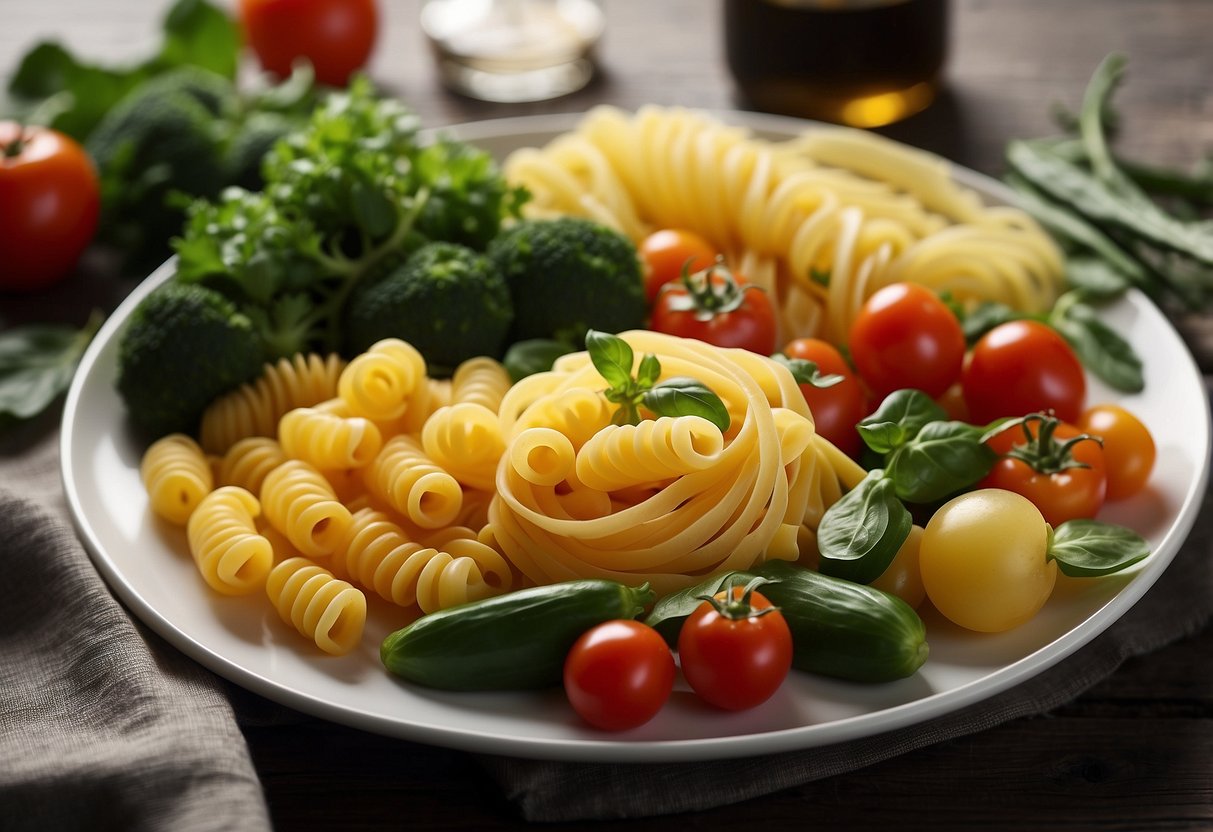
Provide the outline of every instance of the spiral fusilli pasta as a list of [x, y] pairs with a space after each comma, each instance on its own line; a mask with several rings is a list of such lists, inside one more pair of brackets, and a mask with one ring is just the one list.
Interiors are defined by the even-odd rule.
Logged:
[[335, 655], [347, 654], [360, 643], [365, 624], [367, 609], [366, 599], [361, 591], [305, 558], [288, 558], [274, 567], [266, 582], [266, 593], [282, 619], [302, 635], [310, 639], [324, 652]]
[[334, 489], [321, 473], [306, 462], [291, 459], [274, 468], [264, 479], [261, 491], [261, 500], [267, 519], [280, 532], [303, 554], [309, 557], [326, 557], [336, 550], [351, 523], [350, 511], [337, 499]]
[[273, 564], [273, 551], [270, 542], [257, 531], [255, 519], [262, 511], [257, 499], [247, 491], [235, 486], [223, 486], [207, 495], [191, 515], [187, 524], [187, 537], [189, 548], [201, 575], [209, 586], [225, 595], [248, 594], [263, 584]]
[[153, 442], [141, 456], [140, 475], [149, 497], [152, 510], [161, 517], [177, 525], [184, 525], [201, 500], [212, 491], [214, 484], [211, 462], [193, 439], [183, 434], [170, 434]]

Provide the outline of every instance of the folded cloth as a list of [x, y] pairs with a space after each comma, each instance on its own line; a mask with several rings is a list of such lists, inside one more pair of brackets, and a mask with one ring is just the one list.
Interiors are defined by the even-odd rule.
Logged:
[[1207, 495], [1195, 528], [1164, 574], [1133, 608], [1092, 642], [1058, 664], [1006, 692], [935, 720], [871, 737], [808, 750], [733, 760], [670, 764], [606, 764], [539, 761], [486, 756], [480, 760], [528, 821], [549, 821], [646, 817], [710, 809], [858, 769], [938, 742], [982, 731], [1016, 718], [1043, 713], [1069, 701], [1108, 676], [1128, 658], [1147, 653], [1199, 630], [1213, 618], [1213, 496]]
[[70, 527], [59, 481], [54, 431], [17, 453], [0, 456], [0, 665], [0, 827], [6, 830], [269, 830], [270, 822], [261, 786], [221, 681], [134, 621], [107, 588]]

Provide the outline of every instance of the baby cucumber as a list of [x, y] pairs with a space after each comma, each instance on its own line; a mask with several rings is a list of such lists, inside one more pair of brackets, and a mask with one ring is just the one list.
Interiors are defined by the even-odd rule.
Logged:
[[912, 675], [926, 660], [928, 653], [924, 623], [913, 608], [897, 597], [865, 585], [829, 576], [783, 561], [769, 561], [747, 571], [718, 575], [692, 588], [661, 599], [645, 621], [674, 645], [682, 622], [700, 602], [696, 596], [715, 594], [732, 575], [741, 584], [758, 575], [770, 580], [757, 589], [780, 609], [793, 635], [793, 667], [799, 670], [857, 682], [886, 682]]
[[431, 613], [386, 637], [380, 649], [382, 662], [390, 672], [408, 681], [433, 688], [466, 691], [522, 690], [561, 684], [565, 655], [582, 633], [607, 620], [636, 618], [655, 597], [647, 584], [635, 588], [610, 580], [586, 579], [529, 588]]

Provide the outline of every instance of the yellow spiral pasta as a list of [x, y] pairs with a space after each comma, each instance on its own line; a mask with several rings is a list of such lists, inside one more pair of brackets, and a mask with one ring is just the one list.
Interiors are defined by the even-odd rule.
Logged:
[[460, 402], [439, 409], [426, 420], [421, 433], [422, 448], [427, 456], [464, 486], [479, 489], [488, 489], [493, 486], [497, 465], [505, 448], [505, 442], [500, 422], [495, 412], [481, 404], [473, 402]]
[[478, 404], [496, 415], [504, 396], [511, 386], [511, 380], [508, 372], [501, 363], [489, 357], [482, 356], [464, 360], [455, 370], [451, 378], [450, 399], [451, 404], [465, 403]]
[[208, 453], [223, 454], [238, 440], [253, 436], [274, 436], [281, 417], [294, 408], [312, 406], [336, 396], [339, 377], [346, 363], [337, 355], [324, 356], [299, 354], [267, 365], [257, 379], [220, 397], [210, 404], [203, 413], [200, 426], [201, 445]]
[[556, 389], [564, 377], [564, 372], [555, 371], [528, 376], [514, 386], [503, 400], [499, 417], [506, 437], [513, 437], [530, 428], [543, 427], [554, 429], [568, 437], [574, 448], [579, 448], [591, 437], [611, 423], [612, 407], [602, 394], [602, 388], [585, 388]]
[[170, 434], [153, 442], [141, 456], [140, 475], [149, 497], [151, 508], [159, 516], [177, 525], [185, 525], [191, 514], [205, 496], [213, 490], [214, 482], [211, 464], [206, 455], [193, 439], [183, 434]]
[[348, 653], [360, 643], [365, 625], [367, 606], [365, 597], [361, 591], [305, 558], [286, 559], [273, 568], [266, 582], [266, 593], [282, 619], [326, 653], [339, 656]]
[[400, 339], [390, 338], [375, 343], [363, 353], [353, 359], [341, 374], [338, 384], [338, 395], [348, 404], [351, 414], [378, 421], [393, 421], [403, 416], [419, 389], [427, 386], [426, 365], [422, 354], [410, 344]]
[[[490, 536], [510, 562], [532, 582], [542, 584], [582, 577], [602, 577], [629, 582], [648, 581], [662, 594], [693, 584], [705, 573], [748, 567], [766, 558], [799, 559], [799, 528], [816, 524], [825, 508], [864, 477], [863, 469], [814, 433], [809, 410], [789, 370], [768, 358], [741, 350], [728, 350], [652, 332], [636, 331], [620, 335], [631, 345], [638, 361], [648, 352], [659, 359], [663, 378], [690, 375], [718, 394], [736, 421], [719, 448], [714, 443], [684, 452], [684, 460], [696, 460], [698, 454], [712, 461], [660, 483], [609, 493], [591, 483], [581, 476], [583, 455], [590, 470], [614, 472], [617, 467], [607, 456], [608, 435], [628, 436], [627, 432], [602, 430], [579, 449], [573, 476], [553, 485], [554, 474], [536, 484], [521, 475], [513, 444], [534, 435], [525, 430], [510, 438], [505, 463], [498, 468], [497, 496], [489, 507]], [[535, 401], [537, 405], [565, 390], [602, 389], [606, 385], [584, 352], [562, 357], [547, 383], [553, 388]], [[656, 442], [635, 443], [639, 431], [631, 431], [634, 464], [650, 471], [676, 457]], [[516, 421], [523, 424], [529, 415], [523, 410]]]
[[246, 490], [235, 486], [223, 486], [206, 495], [191, 515], [187, 524], [187, 540], [191, 554], [203, 578], [210, 587], [225, 595], [247, 594], [259, 588], [265, 581], [274, 561], [272, 543], [257, 531], [255, 519], [261, 514], [261, 508], [256, 498]]
[[367, 507], [355, 512], [348, 536], [332, 563], [334, 573], [352, 580], [376, 592], [380, 597], [402, 606], [418, 605], [424, 613], [506, 592], [512, 587], [512, 575], [508, 564], [498, 552], [476, 539], [474, 533], [461, 531], [421, 542], [415, 541], [385, 513]]
[[508, 451], [509, 465], [518, 475], [533, 485], [556, 486], [575, 474], [576, 464], [576, 451], [572, 442], [566, 434], [549, 427], [533, 427], [522, 431], [511, 441]]
[[378, 427], [368, 419], [357, 416], [344, 416], [317, 408], [301, 407], [290, 410], [281, 418], [278, 428], [278, 439], [284, 452], [290, 457], [306, 461], [319, 469], [342, 469], [362, 467], [375, 458], [382, 446], [382, 438]]
[[286, 454], [276, 439], [268, 437], [248, 437], [233, 444], [221, 458], [216, 471], [216, 481], [222, 485], [233, 485], [241, 487], [256, 495], [260, 494], [262, 484], [267, 474], [288, 459]]
[[688, 109], [648, 106], [632, 114], [608, 106], [591, 110], [574, 129], [541, 148], [520, 149], [503, 164], [507, 179], [532, 191], [527, 210], [532, 216], [580, 215], [608, 224], [638, 241], [656, 227], [692, 229], [712, 241], [732, 265], [770, 293], [780, 314], [779, 343], [790, 337], [815, 335], [841, 342], [862, 302], [880, 287], [896, 281], [919, 282], [963, 300], [994, 300], [1033, 313], [1049, 308], [1063, 288], [1064, 268], [1059, 248], [1025, 212], [1016, 208], [986, 206], [975, 191], [957, 182], [948, 163], [935, 155], [909, 148], [867, 131], [818, 126], [786, 141], [761, 140], [745, 129]]
[[419, 443], [409, 435], [403, 433], [387, 441], [378, 455], [364, 470], [364, 478], [370, 493], [390, 506], [418, 526], [431, 529], [450, 525], [462, 508], [462, 490], [457, 480], [427, 456]]
[[271, 525], [280, 532], [303, 554], [309, 557], [326, 557], [336, 550], [347, 531], [351, 521], [350, 511], [337, 499], [334, 489], [319, 471], [305, 461], [290, 459], [272, 470], [264, 479], [261, 491], [262, 506]]
[[[644, 420], [639, 425], [612, 425], [604, 428], [586, 442], [576, 454], [576, 476], [583, 485], [601, 491], [613, 491], [641, 484], [665, 480], [707, 468], [717, 461], [724, 446], [724, 437], [719, 427], [701, 417], [690, 415]], [[801, 417], [808, 425], [811, 436], [811, 422]]]

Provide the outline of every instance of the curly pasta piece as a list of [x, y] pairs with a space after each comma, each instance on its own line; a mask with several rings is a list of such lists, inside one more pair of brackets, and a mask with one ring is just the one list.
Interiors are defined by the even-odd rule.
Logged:
[[346, 362], [337, 355], [298, 354], [266, 365], [260, 377], [220, 397], [210, 404], [203, 413], [200, 426], [201, 445], [208, 453], [223, 454], [238, 440], [252, 436], [274, 436], [280, 419], [290, 410], [299, 407], [310, 407], [335, 396], [339, 377]]
[[462, 490], [457, 480], [427, 456], [419, 443], [409, 435], [403, 434], [389, 439], [373, 462], [364, 469], [365, 482], [372, 495], [383, 501], [402, 514], [411, 522], [423, 528], [439, 528], [450, 524], [458, 514], [462, 505]]
[[402, 606], [418, 605], [424, 613], [507, 592], [512, 584], [512, 575], [508, 564], [498, 552], [477, 540], [470, 530], [446, 534], [421, 542], [414, 541], [386, 514], [367, 507], [355, 512], [348, 537], [339, 555], [333, 558], [334, 572], [375, 591], [380, 597]]
[[524, 430], [518, 434], [510, 444], [508, 456], [510, 467], [527, 481], [535, 485], [554, 486], [566, 480], [575, 471], [576, 452], [571, 441], [566, 434], [552, 428], [537, 427]]
[[202, 577], [210, 587], [225, 595], [240, 595], [254, 591], [264, 583], [273, 563], [274, 556], [270, 541], [257, 532], [255, 520], [261, 513], [261, 508], [256, 498], [246, 490], [235, 486], [223, 486], [207, 495], [191, 515], [187, 524], [187, 538], [189, 549]]
[[193, 439], [183, 434], [170, 434], [153, 442], [141, 456], [140, 475], [149, 497], [151, 507], [157, 515], [177, 525], [184, 525], [201, 500], [215, 487], [211, 464], [206, 455]]
[[365, 597], [361, 591], [305, 558], [287, 558], [272, 569], [266, 582], [266, 593], [282, 619], [302, 635], [310, 639], [324, 652], [334, 655], [343, 655], [354, 649], [361, 640], [366, 618], [367, 606]]
[[422, 447], [426, 455], [463, 485], [472, 488], [487, 489], [492, 487], [498, 462], [506, 446], [500, 423], [495, 412], [480, 404], [472, 402], [460, 402], [439, 409], [426, 420], [421, 433]]
[[268, 521], [303, 554], [309, 557], [325, 557], [331, 554], [341, 542], [351, 522], [350, 512], [336, 497], [334, 489], [321, 473], [309, 464], [300, 460], [287, 460], [269, 473], [263, 481], [261, 499]]
[[393, 421], [403, 416], [409, 407], [410, 401], [419, 387], [426, 385], [427, 378], [425, 360], [419, 351], [407, 342], [395, 337], [378, 341], [350, 362], [341, 374], [338, 384], [338, 394], [348, 405], [352, 414], [378, 421]]
[[451, 378], [450, 402], [454, 404], [463, 403], [477, 404], [496, 414], [506, 393], [512, 384], [509, 373], [501, 363], [487, 356], [468, 358], [457, 367]]
[[378, 427], [368, 419], [356, 416], [347, 417], [316, 408], [300, 407], [287, 412], [278, 423], [278, 439], [285, 453], [290, 457], [305, 460], [318, 469], [339, 469], [363, 467], [375, 458], [382, 446], [382, 438]]
[[576, 477], [589, 488], [605, 491], [613, 491], [640, 484], [663, 480], [704, 469], [716, 462], [724, 446], [724, 436], [717, 426], [702, 417], [688, 415], [645, 420], [637, 425], [612, 425], [605, 427], [587, 441], [576, 454]]
[[268, 473], [288, 459], [286, 454], [276, 439], [268, 437], [248, 437], [233, 444], [220, 460], [217, 470], [217, 482], [222, 485], [232, 485], [239, 486], [256, 495], [260, 493], [263, 481]]

